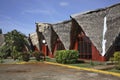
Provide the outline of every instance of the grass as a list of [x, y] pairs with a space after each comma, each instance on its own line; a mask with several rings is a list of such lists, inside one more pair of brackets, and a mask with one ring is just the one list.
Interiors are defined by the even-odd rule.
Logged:
[[119, 70], [115, 68], [107, 70], [107, 71], [113, 72], [120, 73], [120, 70]]
[[[65, 64], [68, 65], [80, 67], [88, 68], [92, 68], [96, 66], [105, 65], [105, 63], [101, 62], [103, 63], [99, 62], [93, 61], [86, 62], [80, 61], [74, 64]], [[5, 59], [1, 62], [5, 63], [17, 63], [15, 62], [19, 63], [24, 61], [21, 60], [15, 60], [15, 61], [11, 59]], [[50, 62], [57, 63], [55, 59], [56, 58], [52, 58], [46, 57], [45, 61]], [[115, 69], [117, 68], [111, 68], [113, 69], [104, 70], [107, 71], [113, 72], [120, 73], [120, 70]], [[35, 57], [31, 57], [30, 59], [31, 60], [27, 62], [41, 62], [43, 60], [39, 61], [36, 61]], [[4, 61], [5, 62], [3, 62], [3, 61]]]
[[[78, 63], [72, 64], [66, 64], [68, 65], [80, 67], [92, 68], [91, 67], [100, 65], [104, 65], [104, 63], [92, 61], [85, 63], [87, 62], [81, 61], [76, 62]], [[46, 57], [46, 61], [51, 62], [57, 63], [55, 59], [56, 58], [52, 58]]]
[[53, 62], [56, 63], [56, 62], [55, 58], [51, 58], [47, 57], [46, 58], [45, 60], [49, 62]]
[[88, 63], [78, 63], [74, 64], [68, 64], [68, 65], [80, 67], [84, 67], [88, 68], [93, 67]]
[[72, 66], [83, 67], [90, 68], [101, 65], [106, 65], [104, 63], [93, 61], [86, 62], [80, 61], [79, 63], [73, 64], [67, 64]]
[[[107, 64], [105, 62], [101, 62], [93, 61], [86, 62], [82, 61], [80, 61], [74, 64], [66, 64], [68, 65], [80, 67], [88, 68], [92, 68], [96, 66], [105, 66]], [[46, 57], [46, 61], [51, 62], [57, 63], [56, 62], [55, 58], [52, 58]], [[118, 70], [115, 68], [106, 70], [104, 71], [108, 71], [113, 72], [120, 73], [120, 70]]]
[[[73, 64], [67, 64], [67, 65], [80, 67], [87, 68], [92, 68], [96, 66], [105, 66], [107, 64], [105, 62], [101, 62], [93, 61], [86, 62], [82, 61], [77, 62], [79, 63]], [[57, 63], [56, 62], [55, 58], [52, 58], [46, 57], [46, 61], [51, 62]], [[120, 70], [118, 70], [115, 68], [106, 70], [105, 71], [113, 72], [120, 73]]]

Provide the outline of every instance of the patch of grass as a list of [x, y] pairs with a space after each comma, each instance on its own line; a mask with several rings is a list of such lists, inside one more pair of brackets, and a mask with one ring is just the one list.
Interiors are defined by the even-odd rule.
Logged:
[[120, 73], [120, 70], [118, 70], [115, 68], [107, 70], [107, 71], [113, 72]]
[[78, 63], [72, 64], [67, 64], [72, 66], [83, 67], [90, 68], [101, 65], [105, 65], [106, 64], [102, 62], [90, 61], [89, 62], [79, 61]]
[[90, 68], [92, 66], [88, 63], [79, 63], [75, 64], [67, 64], [72, 66], [83, 67]]
[[52, 62], [56, 63], [56, 59], [54, 58], [49, 58], [48, 55], [45, 59], [45, 61]]
[[105, 65], [106, 65], [105, 62], [100, 62], [94, 61], [90, 61], [90, 65], [92, 63], [93, 66]]
[[[90, 68], [95, 66], [104, 65], [104, 63], [94, 61], [86, 62], [80, 60], [75, 63], [73, 64], [66, 64], [68, 65], [80, 67], [83, 67]], [[47, 56], [46, 59], [46, 61], [51, 62], [57, 63], [55, 58], [51, 58]]]

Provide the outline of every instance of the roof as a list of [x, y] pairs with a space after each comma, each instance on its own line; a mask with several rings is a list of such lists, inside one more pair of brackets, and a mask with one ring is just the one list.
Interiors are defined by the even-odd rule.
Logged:
[[70, 46], [70, 38], [71, 24], [71, 20], [66, 20], [68, 21], [65, 21], [58, 23], [52, 25], [53, 29], [59, 37], [59, 38], [62, 42], [66, 50], [67, 49], [68, 50]]
[[48, 47], [50, 51], [53, 51], [54, 47], [55, 44], [58, 38], [59, 36], [59, 38], [62, 42], [64, 45], [65, 49], [69, 49], [70, 45], [70, 35], [71, 25], [71, 21], [69, 20], [68, 20], [54, 24], [43, 23], [39, 23], [40, 28], [39, 26], [39, 32], [42, 32], [42, 34], [44, 37], [47, 43]]
[[39, 50], [39, 45], [37, 33], [35, 31], [33, 34], [32, 32], [29, 36], [34, 47], [35, 45]]
[[51, 52], [51, 36], [52, 32], [51, 34], [52, 29], [51, 31], [51, 25], [49, 24], [45, 27], [48, 27], [44, 29], [44, 33], [43, 31], [42, 33], [47, 43], [49, 49]]
[[106, 23], [107, 25], [107, 30], [105, 34], [105, 38], [104, 39], [106, 40], [105, 51], [106, 53], [114, 41], [116, 37], [117, 37], [120, 32], [120, 3], [117, 4], [106, 8], [96, 10], [94, 11], [90, 11], [86, 13], [82, 14], [79, 14], [71, 15], [71, 18], [75, 20], [80, 26], [88, 37], [89, 37], [92, 42], [96, 47], [101, 54], [102, 56], [102, 50], [103, 52], [102, 48], [103, 44], [102, 46], [103, 37], [104, 21], [105, 16], [107, 19]]
[[103, 11], [107, 9], [115, 7], [120, 5], [120, 3], [116, 3], [118, 4], [115, 4], [111, 6], [105, 8], [101, 8], [94, 10], [82, 12], [80, 13], [72, 14], [71, 17], [75, 17], [75, 16], [88, 14], [96, 12]]

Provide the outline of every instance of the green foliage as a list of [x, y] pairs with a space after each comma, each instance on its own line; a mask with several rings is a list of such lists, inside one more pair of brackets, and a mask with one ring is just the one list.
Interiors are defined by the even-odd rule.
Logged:
[[37, 61], [39, 61], [45, 59], [45, 57], [43, 53], [41, 52], [36, 51], [34, 52], [33, 53], [33, 54]]
[[93, 66], [95, 65], [93, 61], [91, 59], [90, 61], [90, 65]]
[[0, 48], [0, 57], [3, 58], [4, 54], [2, 50], [2, 48]]
[[7, 33], [5, 37], [6, 46], [8, 46], [12, 52], [14, 46], [15, 46], [17, 51], [21, 52], [23, 50], [23, 46], [27, 43], [25, 39], [25, 35], [21, 33], [16, 30], [14, 30], [12, 31]]
[[111, 61], [112, 65], [114, 61], [114, 57], [110, 57], [109, 61]]
[[9, 55], [10, 51], [8, 47], [4, 45], [1, 47], [0, 48], [0, 57], [5, 58]]
[[18, 59], [19, 55], [20, 57], [20, 51], [19, 53], [16, 49], [16, 45], [15, 47], [14, 45], [11, 53], [11, 57], [12, 56], [14, 60]]
[[120, 52], [115, 52], [114, 55], [114, 60], [116, 61], [120, 61]]
[[76, 62], [78, 58], [78, 52], [74, 50], [59, 50], [61, 51], [56, 51], [55, 55], [56, 61], [56, 62], [65, 64], [67, 63], [70, 64], [68, 63], [72, 64], [70, 63], [76, 63]]
[[119, 52], [115, 52], [114, 55], [114, 60], [117, 61], [117, 65], [118, 64], [116, 68], [120, 70], [120, 50]]
[[0, 29], [0, 34], [2, 34], [2, 29]]
[[4, 53], [0, 52], [0, 63], [3, 63], [3, 54]]
[[22, 56], [23, 61], [24, 61], [28, 62], [30, 60], [30, 56], [29, 52], [25, 52], [21, 54]]
[[6, 58], [7, 56], [11, 56], [15, 59], [17, 59], [19, 54], [19, 52], [23, 52], [25, 47], [23, 46], [28, 45], [28, 43], [26, 39], [26, 36], [25, 35], [21, 33], [16, 30], [12, 30], [14, 31], [8, 32], [5, 36], [5, 44], [0, 50], [3, 54], [4, 56], [2, 57]]
[[0, 63], [4, 63], [3, 58], [0, 58]]

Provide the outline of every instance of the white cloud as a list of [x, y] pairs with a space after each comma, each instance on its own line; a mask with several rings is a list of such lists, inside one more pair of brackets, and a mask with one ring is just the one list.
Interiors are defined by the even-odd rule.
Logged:
[[59, 5], [62, 6], [68, 6], [70, 4], [67, 2], [60, 2]]
[[34, 9], [30, 10], [26, 10], [21, 13], [23, 14], [27, 13], [34, 14], [41, 14], [39, 13], [45, 14], [49, 14], [50, 12], [50, 10], [43, 10], [37, 9]]

